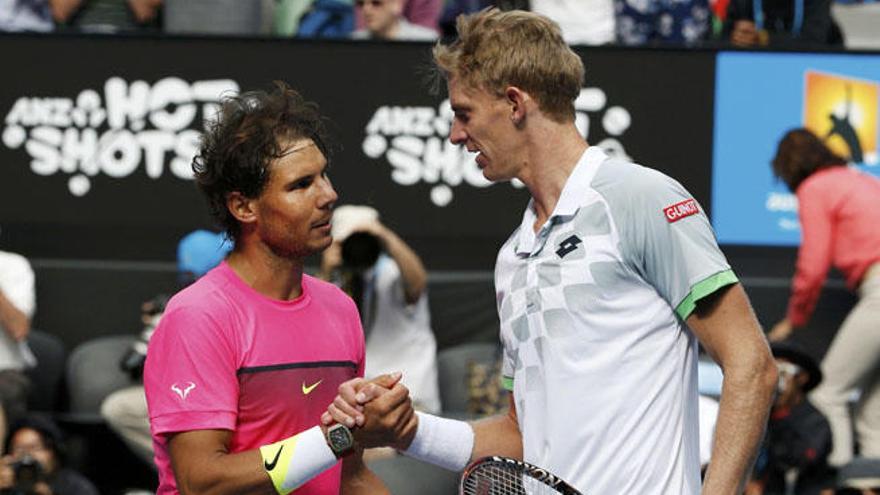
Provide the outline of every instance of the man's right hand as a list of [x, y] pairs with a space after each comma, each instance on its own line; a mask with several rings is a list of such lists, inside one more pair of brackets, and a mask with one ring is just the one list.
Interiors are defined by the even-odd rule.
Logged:
[[398, 449], [406, 449], [414, 437], [418, 423], [407, 388], [399, 382], [401, 378], [400, 372], [387, 375], [382, 375], [368, 381], [358, 377], [339, 386], [339, 394], [322, 417], [322, 423], [327, 426], [335, 422], [344, 424], [352, 428], [352, 432], [359, 447], [366, 448], [388, 446]]
[[11, 489], [15, 484], [15, 474], [12, 466], [14, 459], [8, 455], [0, 458], [0, 490]]

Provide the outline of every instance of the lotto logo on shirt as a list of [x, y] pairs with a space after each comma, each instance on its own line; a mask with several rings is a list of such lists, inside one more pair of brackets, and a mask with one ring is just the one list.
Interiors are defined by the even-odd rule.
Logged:
[[699, 213], [699, 209], [695, 200], [693, 199], [689, 199], [664, 208], [663, 212], [669, 223], [673, 223], [686, 217]]
[[880, 82], [846, 77], [814, 71], [806, 71], [805, 78], [804, 105], [804, 125], [821, 137], [826, 138], [826, 143], [836, 153], [857, 164], [872, 165], [880, 164], [878, 160], [878, 93], [880, 93]]

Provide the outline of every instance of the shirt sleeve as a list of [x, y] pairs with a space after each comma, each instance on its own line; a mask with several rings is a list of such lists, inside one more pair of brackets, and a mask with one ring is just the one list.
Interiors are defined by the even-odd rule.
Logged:
[[2, 273], [0, 273], [0, 289], [13, 306], [30, 318], [34, 315], [36, 303], [35, 290], [35, 278], [34, 273], [29, 263], [26, 258], [16, 255], [12, 260], [3, 267]]
[[798, 253], [795, 273], [792, 284], [792, 292], [788, 306], [787, 317], [793, 326], [797, 327], [806, 324], [814, 309], [832, 261], [832, 235], [833, 229], [831, 208], [825, 195], [818, 190], [815, 182], [805, 182], [797, 189], [798, 209], [802, 232], [802, 241]]
[[507, 347], [505, 345], [502, 357], [500, 379], [500, 385], [504, 390], [513, 391], [514, 387], [514, 373], [516, 364], [514, 361], [515, 357], [507, 351]]
[[150, 341], [144, 376], [144, 384], [148, 402], [151, 425], [154, 433], [163, 433], [207, 429], [235, 429], [239, 390], [234, 346], [216, 317], [199, 308], [175, 307], [166, 311]]
[[688, 319], [699, 300], [730, 284], [736, 283], [737, 279], [717, 244], [715, 236], [704, 210], [683, 186], [671, 178], [650, 169], [643, 169], [643, 173], [634, 174], [627, 187], [629, 191], [627, 204], [612, 206], [612, 211], [622, 206], [623, 212], [620, 216], [626, 223], [620, 226], [622, 249], [627, 262], [671, 305], [682, 320]]

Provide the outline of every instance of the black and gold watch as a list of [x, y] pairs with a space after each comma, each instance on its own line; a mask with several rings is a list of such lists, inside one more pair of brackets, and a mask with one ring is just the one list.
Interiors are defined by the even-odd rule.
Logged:
[[340, 458], [346, 455], [352, 451], [354, 447], [354, 438], [349, 428], [342, 424], [336, 424], [326, 429], [326, 439], [329, 446], [337, 458]]

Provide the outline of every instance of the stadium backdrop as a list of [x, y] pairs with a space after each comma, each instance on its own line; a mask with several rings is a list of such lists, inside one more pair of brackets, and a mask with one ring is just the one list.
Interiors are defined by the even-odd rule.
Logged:
[[[206, 208], [191, 179], [189, 165], [206, 119], [212, 118], [223, 93], [269, 87], [273, 80], [284, 80], [320, 105], [341, 145], [329, 171], [343, 203], [367, 203], [379, 208], [384, 221], [414, 245], [432, 273], [431, 292], [435, 331], [442, 347], [469, 340], [493, 340], [496, 333], [491, 275], [496, 250], [518, 222], [529, 195], [514, 183], [487, 185], [468, 154], [446, 142], [450, 116], [443, 90], [431, 93], [429, 45], [213, 38], [160, 38], [3, 35], [0, 42], [8, 71], [0, 83], [0, 248], [27, 254], [38, 273], [38, 307], [36, 326], [62, 337], [69, 346], [99, 335], [137, 332], [139, 302], [173, 286], [175, 243], [186, 231], [211, 225]], [[675, 176], [690, 190], [706, 210], [735, 208], [744, 196], [719, 192], [777, 187], [764, 175], [769, 157], [750, 157], [757, 179], [742, 175], [729, 189], [711, 181], [722, 159], [713, 155], [713, 140], [730, 148], [721, 176], [740, 166], [734, 150], [751, 148], [759, 139], [764, 152], [785, 128], [803, 125], [798, 114], [762, 128], [762, 118], [753, 119], [740, 140], [738, 126], [717, 134], [728, 119], [716, 112], [716, 87], [732, 84], [715, 78], [719, 51], [627, 48], [577, 48], [587, 67], [586, 83], [576, 103], [578, 126], [590, 142]], [[766, 325], [781, 317], [794, 257], [792, 244], [738, 238], [724, 248], [752, 294], [759, 316]], [[838, 282], [831, 282], [831, 297], [824, 300], [808, 345], [820, 354], [837, 318], [852, 301]], [[773, 102], [762, 99], [757, 82], [757, 92], [732, 107], [758, 116], [773, 110]], [[745, 81], [761, 81], [746, 59], [734, 74]], [[791, 57], [797, 54], [771, 53], [766, 57]], [[818, 62], [835, 54], [814, 54]]]

